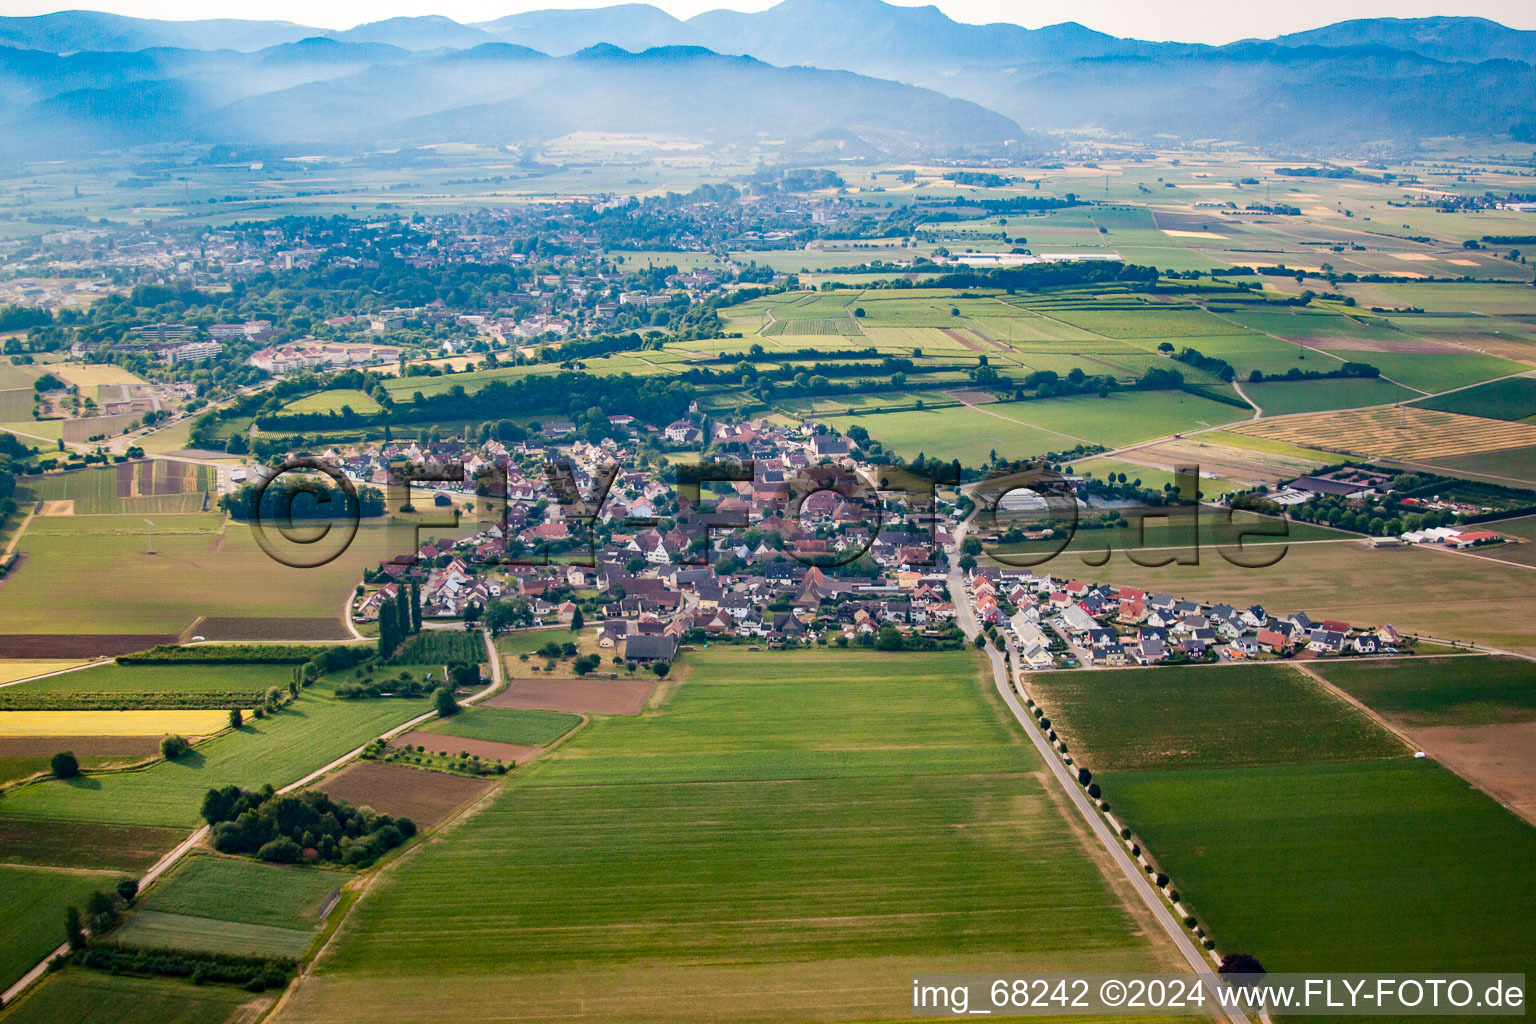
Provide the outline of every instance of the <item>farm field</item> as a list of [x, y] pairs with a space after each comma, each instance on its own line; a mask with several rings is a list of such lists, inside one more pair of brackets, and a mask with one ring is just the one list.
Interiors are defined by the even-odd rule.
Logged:
[[[21, 738], [0, 736], [0, 785], [16, 782], [40, 774], [51, 774], [51, 758], [55, 753], [66, 750], [76, 755], [79, 768], [85, 772], [125, 767], [151, 759], [158, 753], [158, 737], [35, 737]], [[124, 739], [146, 741], [141, 752], [104, 753], [99, 748], [105, 742]], [[14, 748], [18, 745], [31, 748], [19, 752]]]
[[1298, 416], [1275, 421], [1259, 420], [1227, 428], [1233, 433], [1374, 457], [1432, 460], [1503, 449], [1536, 445], [1536, 425], [1432, 411], [1411, 406], [1396, 408], [1346, 411]]
[[[656, 678], [647, 674], [613, 680], [591, 679], [513, 678], [505, 690], [486, 699], [483, 707], [558, 711], [582, 714], [639, 714], [644, 710], [658, 684]], [[510, 675], [515, 669], [515, 663], [508, 659], [506, 671]]]
[[349, 875], [317, 868], [283, 867], [235, 858], [194, 855], [154, 886], [125, 924], [114, 935], [114, 940], [126, 945], [156, 948], [202, 949], [239, 955], [301, 956], [314, 939], [321, 920], [320, 912]]
[[165, 709], [161, 710], [122, 710], [104, 711], [92, 710], [46, 711], [7, 710], [0, 714], [0, 736], [28, 737], [33, 736], [65, 737], [126, 736], [159, 736], [171, 731], [188, 737], [207, 735], [227, 727], [227, 709], [200, 710]]
[[315, 937], [314, 932], [194, 916], [179, 915], [145, 909], [136, 912], [113, 933], [113, 940], [124, 946], [153, 949], [179, 949], [247, 956], [278, 956], [300, 959]]
[[[638, 717], [600, 719], [573, 740], [510, 777], [491, 803], [438, 842], [422, 846], [366, 897], [281, 1012], [282, 1021], [362, 1021], [386, 1008], [415, 1021], [458, 1020], [491, 1012], [510, 1019], [538, 1019], [575, 997], [594, 1007], [620, 997], [631, 1015], [671, 1020], [798, 1016], [814, 1003], [855, 1020], [902, 1011], [885, 982], [903, 988], [915, 963], [949, 970], [1002, 958], [1021, 965], [1169, 964], [1163, 948], [1152, 945], [1043, 788], [1039, 764], [981, 682], [971, 652], [885, 658], [862, 652], [775, 654], [710, 649], [690, 655], [669, 704]], [[495, 885], [507, 859], [519, 865], [520, 885]], [[458, 935], [477, 935], [474, 959], [454, 954]], [[461, 995], [446, 1006], [435, 994], [446, 981]], [[836, 929], [805, 928], [806, 919], [837, 919]]]
[[1394, 759], [1329, 763], [1095, 773], [1115, 811], [1152, 853], [1221, 949], [1250, 951], [1271, 971], [1389, 971], [1476, 970], [1492, 962], [1530, 975], [1536, 967], [1536, 925], [1528, 911], [1536, 897], [1536, 881], [1526, 867], [1536, 855], [1536, 830], [1431, 760]]
[[0, 989], [8, 987], [63, 941], [63, 909], [69, 905], [82, 906], [93, 889], [110, 890], [120, 876], [107, 872], [64, 871], [56, 869], [0, 865], [0, 934], [6, 937], [0, 945]]
[[1328, 379], [1324, 380], [1271, 383], [1243, 384], [1244, 392], [1262, 409], [1265, 416], [1272, 416], [1389, 404], [1419, 397], [1413, 391], [1382, 379]]
[[1256, 663], [1250, 665], [1161, 667], [1110, 672], [1052, 672], [1029, 674], [1025, 684], [1079, 762], [1099, 773], [1191, 767], [1216, 768], [1361, 760], [1407, 754], [1401, 743], [1364, 715], [1288, 665]]
[[[225, 733], [201, 745], [178, 762], [159, 762], [146, 770], [28, 786], [0, 799], [0, 815], [81, 820], [114, 824], [191, 826], [198, 822], [202, 796], [208, 789], [231, 784], [253, 789], [269, 782], [277, 787], [296, 780], [396, 725], [429, 710], [427, 702], [389, 699], [341, 700], [332, 694], [327, 683], [320, 682], [302, 691], [299, 701], [264, 719], [248, 719], [241, 729]], [[225, 726], [226, 712], [154, 712], [145, 714], [200, 714], [217, 716]]]
[[1325, 661], [1312, 666], [1327, 679], [1381, 714], [1412, 728], [1445, 725], [1474, 726], [1536, 718], [1536, 662], [1500, 657], [1459, 657], [1455, 658], [1419, 658], [1389, 662], [1367, 661]]
[[341, 414], [344, 408], [350, 408], [354, 413], [367, 414], [378, 412], [380, 407], [372, 396], [360, 390], [352, 389], [337, 389], [324, 391], [297, 399], [284, 405], [282, 411], [286, 413], [333, 413]]
[[215, 487], [215, 470], [211, 467], [156, 459], [22, 478], [18, 483], [35, 498], [48, 502], [68, 502], [68, 514], [81, 515], [121, 514], [126, 515], [193, 513], [204, 511], [206, 492]]
[[[1123, 450], [1119, 457], [1128, 464], [1113, 471], [1126, 473], [1129, 480], [1139, 478], [1159, 489], [1165, 481], [1173, 483], [1173, 470], [1179, 467], [1193, 467], [1201, 476], [1201, 489], [1208, 497], [1240, 485], [1245, 488], [1259, 484], [1273, 485], [1309, 472], [1324, 464], [1341, 461], [1338, 455], [1297, 448], [1292, 452], [1256, 449], [1254, 440], [1224, 431], [1209, 431], [1173, 440], [1159, 441]], [[1092, 457], [1074, 464], [1081, 471], [1093, 470], [1107, 460]], [[1235, 443], [1233, 439], [1254, 442], [1250, 444]], [[1275, 450], [1289, 446], [1274, 445]]]
[[0, 817], [0, 860], [11, 863], [73, 868], [92, 868], [141, 874], [186, 837], [185, 829], [136, 826], [120, 826]]
[[1509, 316], [1536, 316], [1536, 299], [1528, 285], [1487, 283], [1450, 285], [1407, 282], [1346, 286], [1347, 291], [1358, 292], [1368, 291], [1371, 303], [1415, 307], [1430, 311], [1453, 312], [1470, 311], [1490, 317]]
[[489, 708], [466, 708], [451, 717], [430, 723], [424, 731], [449, 736], [531, 747], [541, 747], [553, 742], [581, 723], [581, 716], [555, 711], [521, 710]]
[[1498, 482], [1529, 487], [1536, 484], [1536, 446], [1528, 446], [1450, 457], [1437, 457], [1425, 461], [1431, 466]]
[[1000, 456], [1019, 459], [1072, 448], [1081, 443], [1079, 438], [1048, 432], [1006, 417], [996, 416], [977, 408], [945, 408], [943, 409], [827, 417], [824, 421], [844, 432], [854, 423], [863, 426], [889, 449], [911, 460], [920, 454], [944, 460], [958, 459], [965, 465], [979, 465], [987, 461], [991, 450], [996, 450]]
[[[1090, 767], [1115, 811], [1222, 949], [1251, 951], [1270, 970], [1428, 970], [1443, 961], [1470, 966], [1489, 953], [1502, 963], [1531, 964], [1531, 921], [1525, 911], [1536, 887], [1521, 867], [1536, 851], [1536, 831], [1432, 761], [1408, 758], [1409, 749], [1365, 715], [1287, 664], [1162, 668], [1118, 672], [1033, 674], [1026, 684], [1080, 763]], [[1337, 664], [1322, 671], [1390, 673], [1384, 668]], [[1478, 947], [1474, 935], [1499, 935], [1491, 946]], [[1457, 658], [1440, 663], [1442, 673], [1460, 669]], [[1433, 669], [1408, 666], [1427, 680]]]
[[1493, 382], [1468, 389], [1426, 399], [1416, 404], [1423, 408], [1466, 415], [1473, 415], [1502, 420], [1528, 420], [1536, 416], [1536, 377], [1522, 376]]
[[[10, 683], [40, 675], [70, 668], [82, 664], [80, 661], [68, 659], [0, 659], [0, 684]], [[0, 698], [5, 695], [0, 690]]]
[[1440, 352], [1397, 352], [1334, 350], [1333, 354], [1345, 359], [1367, 362], [1377, 367], [1383, 375], [1408, 387], [1427, 392], [1438, 392], [1470, 385], [1495, 378], [1530, 371], [1530, 365], [1484, 354]]
[[1039, 428], [1056, 431], [1106, 447], [1116, 447], [1155, 437], [1247, 419], [1251, 413], [1246, 410], [1183, 392], [1114, 391], [1106, 398], [1090, 396], [998, 403], [985, 407], [990, 411]]
[[312, 867], [280, 866], [239, 858], [206, 855], [189, 857], [153, 887], [141, 906], [158, 912], [292, 929], [313, 929], [320, 924], [320, 911], [333, 893], [352, 876], [347, 873]]
[[0, 362], [0, 389], [7, 390], [19, 389], [34, 392], [33, 383], [47, 368], [36, 365], [15, 365], [8, 361]]
[[105, 386], [142, 385], [146, 382], [128, 369], [109, 363], [81, 363], [67, 362], [50, 365], [48, 369], [65, 382], [81, 389], [84, 394], [94, 394], [97, 387]]
[[[34, 518], [17, 545], [25, 559], [0, 588], [0, 620], [11, 633], [112, 633], [179, 634], [201, 616], [252, 620], [242, 632], [251, 639], [275, 639], [259, 620], [329, 619], [335, 623], [330, 639], [348, 638], [340, 619], [342, 600], [366, 567], [387, 559], [386, 527], [364, 527], [343, 554], [320, 568], [298, 569], [276, 563], [260, 548], [249, 527], [213, 514], [163, 516], [155, 520], [154, 554], [146, 553], [146, 526], [139, 516], [67, 516]], [[309, 627], [300, 638], [319, 639]]]
[[[1254, 546], [1316, 541], [1358, 541], [1357, 535], [1297, 521], [1287, 521], [1234, 510], [1229, 520], [1225, 510], [1202, 505], [1195, 525], [1198, 531], [1191, 537], [1191, 519], [1152, 514], [1140, 520], [1126, 510], [1126, 528], [1079, 529], [1063, 547], [1061, 541], [983, 542], [984, 554], [1002, 564], [1028, 565], [1030, 560], [1011, 556], [1050, 553], [1059, 550], [1062, 563], [1045, 562], [1046, 570], [1057, 574], [1077, 575], [1106, 551], [1127, 552], [1146, 550], [1148, 554], [1138, 556], [1150, 562], [1156, 550], [1159, 558], [1187, 557], [1176, 549], [1199, 548], [1199, 557], [1219, 558], [1218, 549], [1227, 549], [1235, 559]], [[1267, 558], [1275, 557], [1277, 550], [1260, 548]]]
[[35, 402], [35, 392], [32, 387], [0, 389], [0, 423], [25, 423], [32, 414]]
[[226, 706], [252, 707], [270, 686], [285, 687], [292, 677], [292, 665], [200, 664], [163, 664], [141, 665], [104, 664], [0, 689], [0, 709], [11, 709], [19, 706], [87, 708], [102, 702], [139, 698], [145, 707], [173, 708], [179, 704], [190, 707], [207, 707], [210, 698], [228, 697]]
[[1536, 663], [1498, 656], [1442, 659], [1417, 659], [1392, 665], [1371, 662], [1318, 664], [1317, 668], [1329, 682], [1347, 692], [1408, 734], [1416, 745], [1536, 825]]
[[6, 1024], [68, 1024], [86, 1019], [98, 1024], [229, 1024], [252, 1020], [271, 1002], [271, 996], [254, 996], [239, 989], [225, 986], [192, 986], [183, 982], [124, 976], [77, 969], [51, 976], [25, 997], [5, 1019]]
[[392, 816], [409, 818], [421, 829], [431, 828], [456, 809], [486, 791], [493, 783], [486, 780], [364, 759], [352, 764], [312, 787], [357, 807], [369, 807]]

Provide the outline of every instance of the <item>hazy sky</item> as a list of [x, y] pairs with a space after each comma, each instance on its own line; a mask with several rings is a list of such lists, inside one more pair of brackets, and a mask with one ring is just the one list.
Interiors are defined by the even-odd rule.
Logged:
[[[1353, 18], [1447, 15], [1482, 16], [1519, 28], [1536, 30], [1536, 4], [1528, 0], [1293, 0], [1282, 4], [1241, 2], [1237, 0], [1075, 0], [1069, 5], [1041, 0], [936, 0], [937, 5], [956, 20], [975, 23], [1008, 21], [1034, 28], [1071, 19], [1114, 35], [1223, 44], [1243, 37], [1266, 37]], [[74, 6], [142, 17], [180, 19], [224, 17], [284, 20], [326, 28], [342, 28], [397, 15], [442, 14], [460, 21], [487, 20], [517, 11], [555, 7], [590, 7], [602, 4], [569, 0], [96, 0], [82, 0], [76, 5], [46, 0], [0, 0], [0, 15], [32, 15]], [[738, 10], [762, 10], [777, 0], [653, 0], [654, 4], [681, 18], [722, 6]], [[913, 6], [915, 0], [893, 0]]]

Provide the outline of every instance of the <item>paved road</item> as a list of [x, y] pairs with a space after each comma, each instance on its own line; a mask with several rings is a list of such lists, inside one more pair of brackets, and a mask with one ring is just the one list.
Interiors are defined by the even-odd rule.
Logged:
[[[140, 880], [140, 892], [168, 871], [186, 855], [203, 843], [211, 830], [205, 825], [197, 830], [152, 866]], [[70, 952], [66, 942], [58, 947], [9, 988], [0, 994], [0, 1005], [9, 1006], [18, 996], [46, 973], [48, 962], [55, 957]], [[500, 691], [505, 684], [501, 660], [493, 642], [488, 634], [483, 633], [491, 668], [491, 684], [481, 691], [461, 701], [461, 705], [473, 705]], [[277, 790], [280, 795], [301, 789], [360, 756], [365, 749], [365, 745], [356, 748], [328, 764]], [[388, 740], [437, 717], [434, 711], [416, 717], [383, 733], [379, 738]]]
[[[1014, 692], [1002, 654], [989, 645], [987, 651], [998, 692], [1080, 814], [1193, 971], [1200, 973], [1211, 973], [1212, 963], [1163, 901], [1140, 867], [1130, 856], [1119, 837], [1114, 834], [1052, 747]], [[979, 629], [958, 567], [952, 566], [949, 577], [951, 596], [956, 608], [958, 624], [968, 637], [977, 636]], [[1223, 1014], [1231, 1024], [1248, 1024], [1248, 1017], [1234, 1009]]]

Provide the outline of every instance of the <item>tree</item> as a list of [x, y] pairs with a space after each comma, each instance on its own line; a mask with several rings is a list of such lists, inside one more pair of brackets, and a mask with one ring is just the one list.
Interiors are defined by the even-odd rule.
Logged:
[[506, 630], [525, 624], [531, 617], [531, 609], [527, 599], [519, 597], [515, 597], [507, 600], [492, 601], [483, 612], [480, 620], [483, 626], [491, 631], [492, 636], [497, 636]]
[[1092, 781], [1092, 773], [1085, 767], [1079, 767], [1078, 773], [1078, 781], [1080, 785], [1086, 786]]
[[584, 624], [584, 617], [580, 607], [576, 607], [573, 612], [570, 624], [571, 631], [576, 632], [583, 628]]
[[119, 898], [126, 904], [131, 904], [138, 894], [139, 884], [135, 879], [127, 878], [119, 881], [116, 886], [116, 892]]
[[651, 671], [656, 675], [658, 679], [662, 679], [666, 677], [670, 670], [670, 663], [666, 661], [657, 661], [651, 667]]
[[85, 947], [85, 935], [82, 927], [80, 911], [74, 905], [66, 907], [65, 917], [66, 940], [72, 950], [79, 950]]
[[458, 703], [451, 688], [445, 686], [437, 689], [434, 696], [435, 708], [438, 715], [444, 718], [451, 717], [460, 710]]
[[378, 653], [381, 659], [388, 659], [393, 652], [395, 625], [395, 608], [393, 602], [386, 602], [381, 603], [379, 617]]
[[238, 729], [242, 727], [243, 723], [243, 714], [240, 708], [234, 708], [229, 711], [228, 721], [230, 729]]
[[411, 631], [418, 634], [422, 627], [422, 615], [420, 589], [420, 583], [414, 580], [410, 586], [411, 620]]
[[88, 898], [86, 908], [86, 919], [92, 932], [99, 934], [104, 932], [116, 922], [118, 915], [116, 903], [110, 895], [99, 890], [94, 890]]
[[900, 651], [904, 649], [904, 639], [900, 631], [890, 624], [886, 624], [881, 626], [875, 642], [876, 649], [883, 651]]
[[986, 647], [987, 641], [985, 636], [979, 633], [974, 639], [973, 644], [978, 650]]
[[413, 610], [411, 598], [411, 591], [409, 587], [402, 585], [397, 590], [395, 599], [396, 611], [396, 625], [401, 639], [412, 635]]
[[287, 837], [280, 837], [264, 844], [258, 849], [257, 854], [259, 858], [265, 861], [276, 863], [298, 863], [302, 858], [302, 850], [295, 841]]
[[1261, 974], [1266, 973], [1260, 962], [1253, 955], [1244, 953], [1232, 953], [1223, 956], [1218, 969], [1219, 974]]
[[177, 734], [167, 734], [162, 737], [160, 748], [162, 755], [169, 760], [176, 760], [183, 756], [191, 749], [191, 745], [187, 739]]
[[53, 755], [51, 762], [51, 769], [54, 776], [59, 779], [70, 779], [79, 776], [79, 766], [77, 758], [72, 752], [62, 751]]

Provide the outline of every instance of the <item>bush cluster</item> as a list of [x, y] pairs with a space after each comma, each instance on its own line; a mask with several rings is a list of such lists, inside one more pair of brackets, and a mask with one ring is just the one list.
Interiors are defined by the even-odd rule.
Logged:
[[316, 658], [316, 647], [312, 645], [284, 644], [221, 644], [200, 646], [160, 645], [145, 651], [117, 656], [116, 661], [122, 665], [160, 664], [169, 662], [192, 664], [301, 664]]
[[161, 948], [132, 948], [106, 942], [94, 942], [86, 949], [75, 954], [75, 962], [84, 967], [113, 973], [190, 979], [195, 985], [208, 982], [242, 985], [253, 992], [285, 985], [296, 969], [295, 961], [286, 957], [262, 958]]
[[257, 792], [244, 791], [232, 785], [206, 793], [201, 814], [212, 827], [214, 848], [224, 853], [256, 855], [264, 860], [281, 863], [317, 860], [366, 867], [384, 853], [399, 846], [416, 834], [416, 825], [408, 818], [395, 819], [367, 808], [355, 808], [318, 791], [278, 795], [268, 786]]

